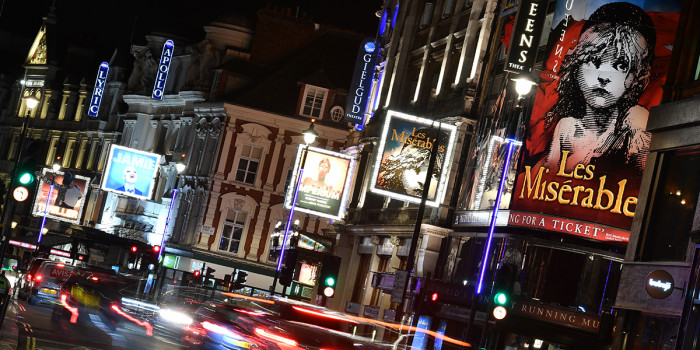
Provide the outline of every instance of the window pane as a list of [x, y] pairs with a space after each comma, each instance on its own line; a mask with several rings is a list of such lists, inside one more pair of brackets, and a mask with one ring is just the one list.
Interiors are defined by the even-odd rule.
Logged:
[[231, 222], [235, 222], [236, 220], [237, 212], [229, 209], [227, 212], [226, 221]]
[[239, 212], [237, 216], [237, 218], [236, 223], [240, 225], [244, 225], [245, 224], [246, 216], [247, 218], [247, 213], [243, 212]]
[[229, 250], [229, 252], [233, 253], [237, 253], [239, 245], [239, 241], [232, 241], [231, 246]]
[[232, 235], [232, 239], [235, 240], [240, 240], [242, 236], [243, 228], [241, 227], [236, 227], [233, 232]]
[[235, 180], [240, 182], [244, 182], [245, 180], [245, 175], [246, 175], [245, 171], [238, 170]]
[[261, 157], [262, 152], [262, 148], [260, 147], [253, 147], [252, 149], [251, 158], [260, 159]]
[[254, 161], [250, 161], [248, 167], [248, 172], [257, 173], [259, 163]]
[[227, 250], [227, 248], [229, 244], [229, 240], [225, 238], [222, 238], [221, 241], [219, 248], [219, 250]]
[[242, 150], [241, 155], [242, 157], [246, 157], [250, 156], [251, 148], [251, 146], [249, 145], [244, 145]]
[[224, 225], [224, 229], [222, 233], [222, 237], [229, 238], [231, 237], [231, 233], [232, 227], [229, 225]]
[[244, 181], [244, 182], [249, 184], [254, 185], [255, 181], [255, 174], [253, 173], [247, 173], [246, 177]]

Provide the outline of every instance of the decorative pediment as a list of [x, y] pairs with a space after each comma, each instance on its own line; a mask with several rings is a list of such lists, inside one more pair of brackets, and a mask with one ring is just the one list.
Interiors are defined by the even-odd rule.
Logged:
[[47, 50], [46, 29], [46, 25], [44, 24], [39, 31], [29, 51], [25, 64], [42, 65], [47, 64]]

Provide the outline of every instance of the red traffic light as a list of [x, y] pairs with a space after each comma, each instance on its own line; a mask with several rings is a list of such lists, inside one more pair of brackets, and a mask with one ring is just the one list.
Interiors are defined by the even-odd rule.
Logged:
[[138, 251], [138, 247], [136, 246], [132, 246], [131, 248], [131, 252], [134, 253], [136, 253]]
[[438, 293], [436, 292], [434, 293], [432, 293], [431, 296], [431, 301], [436, 302], [438, 299]]
[[194, 276], [197, 277], [199, 277], [201, 273], [199, 270], [195, 270], [194, 272]]
[[156, 245], [152, 247], [153, 252], [158, 253], [160, 252], [161, 247], [158, 245]]

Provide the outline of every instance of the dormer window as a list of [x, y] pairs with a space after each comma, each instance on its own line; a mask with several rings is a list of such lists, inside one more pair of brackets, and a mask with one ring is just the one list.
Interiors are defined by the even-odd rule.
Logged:
[[310, 85], [306, 85], [304, 89], [302, 102], [299, 114], [310, 118], [314, 118], [321, 119], [322, 112], [325, 106], [327, 94], [329, 90]]

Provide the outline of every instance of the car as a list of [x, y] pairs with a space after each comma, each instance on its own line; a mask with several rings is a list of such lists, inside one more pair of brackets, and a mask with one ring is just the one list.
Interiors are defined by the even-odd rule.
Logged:
[[55, 305], [52, 316], [56, 320], [67, 319], [72, 323], [76, 323], [90, 314], [97, 314], [109, 328], [115, 329], [120, 321], [131, 316], [124, 311], [121, 292], [130, 282], [116, 274], [114, 270], [95, 267], [80, 267], [60, 286], [58, 301]]
[[30, 284], [32, 284], [32, 280], [42, 263], [48, 259], [40, 258], [34, 258], [29, 264], [27, 268], [21, 275], [18, 281], [19, 285], [17, 289], [18, 293], [18, 298], [24, 300], [28, 299], [30, 288], [31, 290]]
[[58, 302], [59, 298], [59, 290], [61, 285], [71, 276], [76, 273], [77, 268], [58, 261], [45, 260], [40, 263], [39, 267], [33, 270], [31, 266], [27, 274], [23, 288], [30, 304], [35, 305], [41, 303], [47, 303], [54, 304]]
[[230, 298], [223, 302], [208, 302], [201, 306], [195, 314], [194, 322], [187, 328], [191, 331], [184, 340], [191, 344], [191, 348], [202, 349], [249, 349], [254, 348], [276, 350], [291, 350], [302, 349], [309, 350], [332, 349], [342, 350], [381, 349], [391, 349], [393, 344], [357, 334], [360, 329], [366, 330], [375, 326], [357, 321], [326, 309], [309, 304], [278, 298], [263, 299], [229, 293], [222, 293]]

